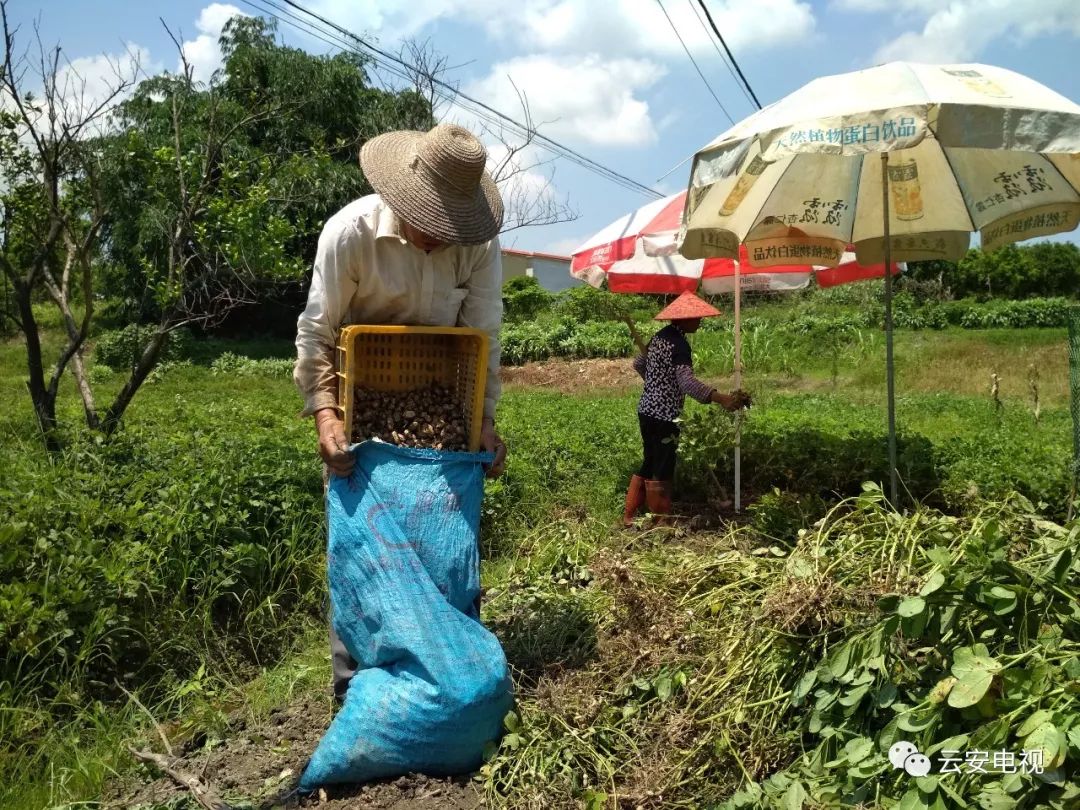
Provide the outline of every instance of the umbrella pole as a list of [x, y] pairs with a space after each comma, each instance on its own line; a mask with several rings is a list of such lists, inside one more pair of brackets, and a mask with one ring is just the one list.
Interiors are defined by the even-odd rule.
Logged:
[[893, 287], [893, 275], [891, 271], [891, 252], [888, 165], [888, 152], [882, 152], [881, 157], [882, 189], [885, 277], [885, 320], [888, 428], [888, 458], [890, 482], [890, 500], [894, 509], [898, 507], [897, 454], [895, 416], [892, 299]]
[[[740, 261], [736, 258], [734, 263], [735, 275], [734, 317], [734, 372], [735, 386], [737, 390], [741, 390], [742, 380], [741, 332], [741, 282]], [[734, 439], [734, 509], [737, 514], [741, 512], [741, 433], [742, 411], [736, 412]]]

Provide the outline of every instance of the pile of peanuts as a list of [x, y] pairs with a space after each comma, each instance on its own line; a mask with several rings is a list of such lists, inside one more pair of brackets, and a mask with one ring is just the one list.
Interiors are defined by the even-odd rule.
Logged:
[[354, 387], [353, 408], [352, 441], [357, 442], [367, 439], [377, 439], [400, 446], [451, 451], [464, 451], [468, 448], [463, 406], [448, 388], [434, 384], [425, 388], [401, 392], [376, 391], [359, 386]]

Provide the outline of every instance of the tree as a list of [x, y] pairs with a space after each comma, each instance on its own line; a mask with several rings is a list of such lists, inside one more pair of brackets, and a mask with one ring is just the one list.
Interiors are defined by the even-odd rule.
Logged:
[[[114, 64], [115, 77], [101, 96], [91, 96], [86, 83], [63, 59], [60, 48], [45, 49], [38, 38], [38, 61], [32, 72], [26, 55], [17, 54], [16, 33], [8, 22], [7, 0], [0, 0], [4, 39], [3, 65], [0, 69], [0, 180], [3, 184], [2, 244], [0, 266], [15, 306], [9, 316], [26, 338], [29, 393], [40, 429], [49, 447], [56, 447], [56, 403], [61, 377], [70, 364], [75, 371], [89, 424], [99, 426], [83, 363], [83, 352], [94, 311], [93, 267], [100, 243], [105, 211], [101, 190], [102, 154], [92, 135], [119, 98], [134, 82], [137, 64], [126, 70]], [[59, 310], [67, 339], [47, 377], [39, 328], [32, 305], [44, 293]], [[29, 79], [41, 85], [40, 96], [32, 92]]]

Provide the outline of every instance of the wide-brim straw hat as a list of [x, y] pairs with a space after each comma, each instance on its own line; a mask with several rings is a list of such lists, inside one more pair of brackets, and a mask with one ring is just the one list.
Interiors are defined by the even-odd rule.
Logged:
[[428, 131], [395, 131], [378, 136], [364, 144], [360, 152], [361, 168], [374, 189], [397, 216], [429, 237], [453, 244], [468, 245], [482, 244], [494, 238], [502, 227], [504, 212], [503, 203], [495, 183], [486, 169], [487, 153], [482, 143], [468, 130], [452, 124], [441, 124]]
[[654, 320], [677, 320], [702, 318], [719, 316], [723, 313], [690, 291], [686, 291], [654, 317]]

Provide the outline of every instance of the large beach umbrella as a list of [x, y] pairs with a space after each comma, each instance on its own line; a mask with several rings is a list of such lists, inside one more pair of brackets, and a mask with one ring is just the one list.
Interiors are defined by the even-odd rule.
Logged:
[[[609, 291], [621, 293], [675, 294], [699, 288], [709, 294], [734, 293], [734, 371], [736, 388], [741, 386], [741, 293], [744, 288], [760, 291], [783, 292], [805, 288], [813, 275], [823, 287], [883, 276], [885, 264], [860, 265], [852, 251], [846, 252], [836, 267], [816, 267], [805, 264], [774, 264], [765, 269], [750, 266], [745, 248], [741, 248], [738, 260], [723, 258], [689, 259], [678, 253], [678, 239], [686, 197], [685, 190], [647, 205], [618, 219], [589, 239], [572, 253], [570, 274], [599, 288], [606, 280]], [[736, 417], [734, 468], [735, 510], [741, 509], [741, 414]], [[632, 334], [639, 343], [633, 324], [629, 322]], [[893, 263], [893, 274], [899, 272], [899, 267]]]
[[[896, 62], [857, 72], [820, 78], [742, 121], [700, 150], [695, 156], [679, 242], [680, 252], [689, 259], [722, 256], [736, 258], [745, 246], [751, 266], [762, 268], [799, 261], [836, 266], [850, 244], [861, 263], [963, 258], [973, 232], [979, 231], [984, 250], [1022, 240], [1073, 230], [1080, 221], [1080, 106], [1031, 79], [1005, 69], [977, 64], [935, 65]], [[892, 275], [886, 277], [886, 357], [890, 482], [893, 503], [897, 498], [895, 420], [891, 301]]]
[[[598, 288], [606, 282], [609, 290], [618, 293], [678, 294], [688, 290], [700, 290], [708, 294], [731, 293], [735, 288], [735, 264], [727, 258], [688, 259], [678, 252], [678, 237], [687, 194], [685, 190], [660, 200], [654, 201], [616, 220], [578, 247], [571, 255], [571, 275]], [[758, 291], [784, 292], [806, 288], [812, 276], [823, 287], [884, 275], [884, 264], [860, 265], [853, 251], [846, 251], [837, 267], [814, 266], [808, 263], [773, 264], [766, 268], [752, 267], [743, 248], [739, 268], [742, 288]]]

